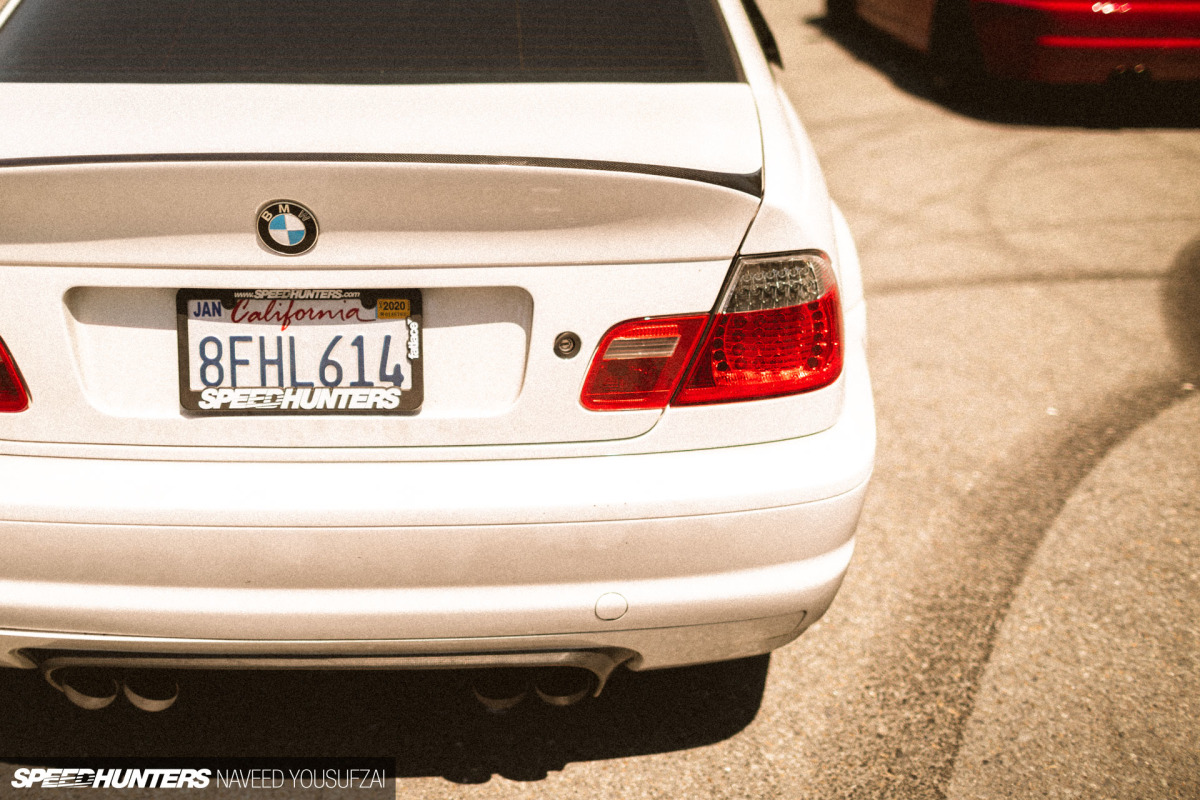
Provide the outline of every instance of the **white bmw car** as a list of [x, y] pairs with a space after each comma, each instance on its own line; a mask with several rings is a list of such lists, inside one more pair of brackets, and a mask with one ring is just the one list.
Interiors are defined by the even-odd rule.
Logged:
[[646, 670], [763, 654], [792, 640], [826, 611], [846, 573], [875, 451], [860, 266], [844, 219], [830, 200], [807, 136], [776, 79], [774, 42], [750, 0], [486, 0], [465, 4], [427, 0], [207, 2], [0, 0], [0, 666], [39, 670], [77, 705], [99, 709], [122, 695], [148, 711], [168, 707], [198, 669], [473, 669], [480, 698], [499, 711], [534, 689], [552, 704], [598, 693], [615, 667]]

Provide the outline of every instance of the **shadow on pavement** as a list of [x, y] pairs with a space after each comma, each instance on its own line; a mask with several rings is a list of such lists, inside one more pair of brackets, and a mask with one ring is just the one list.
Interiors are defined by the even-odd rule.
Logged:
[[1188, 377], [1200, 379], [1200, 238], [1196, 238], [1178, 254], [1162, 287], [1163, 310], [1172, 343]]
[[1200, 128], [1200, 83], [1123, 82], [1092, 86], [1049, 86], [1032, 84], [996, 83], [985, 93], [967, 98], [944, 97], [934, 88], [933, 73], [926, 57], [864, 24], [834, 25], [825, 17], [812, 17], [804, 20], [858, 59], [887, 76], [896, 87], [912, 95], [936, 102], [957, 113], [990, 122], [1013, 125], [1098, 128]]
[[761, 703], [770, 657], [763, 656], [718, 664], [642, 673], [618, 670], [601, 697], [564, 709], [545, 706], [533, 697], [509, 714], [490, 717], [471, 697], [466, 672], [319, 673], [211, 673], [186, 686], [177, 706], [158, 714], [143, 714], [122, 701], [98, 713], [77, 709], [34, 674], [9, 669], [0, 674], [0, 759], [15, 764], [34, 764], [54, 758], [184, 757], [393, 757], [398, 777], [439, 776], [458, 783], [487, 783], [495, 774], [516, 781], [537, 781], [573, 762], [618, 758], [694, 748], [733, 737], [754, 719]]

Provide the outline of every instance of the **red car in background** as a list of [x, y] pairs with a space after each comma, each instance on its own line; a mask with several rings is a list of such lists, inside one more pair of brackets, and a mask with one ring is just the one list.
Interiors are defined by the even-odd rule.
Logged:
[[968, 73], [1057, 84], [1099, 83], [1116, 76], [1136, 76], [1165, 81], [1200, 80], [1200, 0], [827, 0], [828, 17], [837, 23], [861, 19], [932, 56], [946, 76], [956, 79]]

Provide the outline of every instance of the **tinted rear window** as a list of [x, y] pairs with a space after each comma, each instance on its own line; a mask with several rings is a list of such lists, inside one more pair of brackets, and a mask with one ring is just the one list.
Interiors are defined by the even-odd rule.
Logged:
[[725, 81], [738, 79], [722, 25], [710, 0], [22, 0], [0, 32], [0, 81], [161, 82], [271, 82], [382, 83], [544, 81]]

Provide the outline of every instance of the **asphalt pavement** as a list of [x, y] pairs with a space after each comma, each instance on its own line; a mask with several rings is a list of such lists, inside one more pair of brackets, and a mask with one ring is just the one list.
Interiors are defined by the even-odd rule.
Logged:
[[799, 640], [768, 657], [644, 675], [618, 674], [601, 700], [565, 710], [534, 708], [494, 720], [481, 714], [448, 676], [235, 675], [190, 687], [189, 704], [166, 716], [78, 712], [26, 675], [0, 686], [0, 751], [32, 761], [52, 755], [387, 756], [397, 759], [397, 797], [694, 798], [1200, 798], [1200, 638], [1195, 618], [1200, 596], [1200, 108], [1195, 92], [1134, 89], [1027, 93], [993, 102], [947, 105], [931, 95], [923, 61], [878, 35], [827, 28], [819, 0], [763, 1], [786, 62], [785, 84], [824, 164], [830, 191], [847, 215], [864, 263], [879, 432], [879, 457], [851, 572], [830, 613]]

